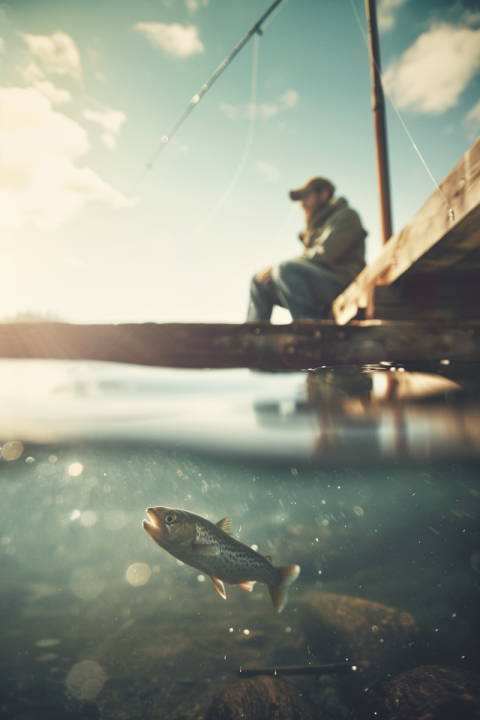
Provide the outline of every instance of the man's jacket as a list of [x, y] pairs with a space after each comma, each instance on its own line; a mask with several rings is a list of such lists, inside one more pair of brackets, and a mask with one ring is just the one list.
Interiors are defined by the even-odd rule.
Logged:
[[365, 238], [367, 234], [363, 228], [358, 214], [348, 206], [347, 201], [343, 198], [331, 198], [327, 204], [312, 215], [306, 229], [299, 236], [306, 250], [300, 259], [309, 260], [328, 270], [334, 279], [346, 286], [350, 284], [365, 266]]

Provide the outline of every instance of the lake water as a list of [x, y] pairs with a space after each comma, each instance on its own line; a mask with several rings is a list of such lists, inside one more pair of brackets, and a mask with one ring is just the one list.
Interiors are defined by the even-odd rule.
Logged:
[[[291, 682], [328, 717], [344, 718], [365, 689], [381, 677], [422, 665], [439, 664], [480, 672], [480, 428], [475, 367], [398, 368], [385, 366], [271, 375], [246, 371], [187, 371], [48, 361], [4, 361], [0, 362], [1, 437], [0, 488], [0, 717], [9, 720], [91, 718], [202, 719], [214, 698], [238, 680], [240, 669], [351, 662], [352, 674], [294, 677]], [[235, 536], [279, 565], [295, 563], [302, 567], [284, 612], [276, 614], [265, 585], [257, 583], [251, 593], [226, 584], [227, 600], [222, 599], [206, 575], [176, 560], [155, 544], [141, 527], [151, 504], [187, 509], [215, 522], [229, 515]]]

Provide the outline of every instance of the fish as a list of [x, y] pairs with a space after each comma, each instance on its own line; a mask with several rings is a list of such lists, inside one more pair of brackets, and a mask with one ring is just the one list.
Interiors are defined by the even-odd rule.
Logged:
[[262, 555], [233, 537], [230, 517], [226, 517], [214, 524], [201, 516], [185, 510], [159, 506], [146, 508], [146, 513], [151, 521], [143, 520], [143, 528], [158, 545], [177, 559], [209, 576], [215, 588], [222, 598], [226, 599], [225, 583], [239, 586], [251, 592], [256, 581], [267, 585], [272, 602], [277, 612], [282, 612], [288, 600], [288, 587], [299, 577], [300, 569], [299, 565], [274, 566], [271, 557]]

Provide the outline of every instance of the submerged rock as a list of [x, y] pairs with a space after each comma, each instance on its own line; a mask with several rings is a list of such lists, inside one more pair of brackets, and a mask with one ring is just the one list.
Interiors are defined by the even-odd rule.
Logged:
[[272, 677], [261, 676], [253, 679], [240, 680], [221, 694], [212, 704], [206, 714], [205, 720], [322, 720], [322, 715], [320, 710], [302, 696], [294, 686]]
[[363, 696], [349, 715], [347, 720], [478, 720], [480, 716], [480, 675], [446, 666], [425, 666], [410, 670], [391, 679], [378, 683]]
[[385, 605], [360, 598], [330, 593], [317, 593], [303, 607], [303, 628], [309, 646], [319, 663], [348, 661], [357, 665], [359, 672], [399, 672], [413, 665], [424, 664], [426, 656], [430, 655], [433, 662], [435, 639], [420, 629], [413, 615]]
[[318, 663], [350, 662], [357, 668], [354, 674], [348, 676], [339, 676], [331, 680], [337, 689], [338, 697], [348, 708], [352, 708], [357, 700], [372, 683], [384, 678], [389, 674], [394, 675], [412, 667], [442, 661], [436, 637], [419, 626], [412, 614], [385, 605], [360, 598], [330, 593], [315, 593], [302, 607], [302, 623], [306, 642]]

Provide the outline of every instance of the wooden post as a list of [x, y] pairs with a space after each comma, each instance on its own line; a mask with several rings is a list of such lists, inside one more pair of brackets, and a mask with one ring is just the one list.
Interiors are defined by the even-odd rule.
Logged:
[[372, 89], [372, 107], [374, 118], [374, 122], [376, 145], [377, 171], [379, 188], [382, 236], [383, 244], [387, 242], [392, 234], [392, 225], [387, 147], [387, 142], [385, 118], [385, 108], [384, 97], [381, 80], [380, 52], [379, 47], [376, 8], [375, 0], [365, 0], [368, 31]]

